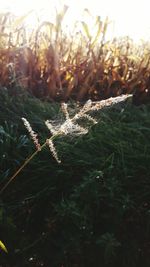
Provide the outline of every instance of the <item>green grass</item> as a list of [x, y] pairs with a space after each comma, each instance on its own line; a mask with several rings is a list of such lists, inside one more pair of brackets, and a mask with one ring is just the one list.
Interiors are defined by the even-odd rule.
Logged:
[[[41, 261], [45, 266], [84, 267], [99, 266], [150, 267], [149, 239], [150, 233], [150, 157], [150, 105], [144, 105], [137, 107], [128, 102], [103, 109], [96, 114], [99, 123], [91, 128], [87, 135], [75, 138], [59, 138], [55, 142], [62, 164], [58, 165], [51, 155], [48, 148], [41, 152], [15, 179], [1, 196], [0, 209], [0, 238], [5, 244], [9, 251], [8, 256], [1, 254], [0, 258], [2, 266], [40, 266]], [[31, 142], [21, 120], [22, 116], [26, 116], [43, 141], [48, 133], [43, 120], [62, 118], [59, 104], [43, 102], [21, 92], [15, 97], [8, 92], [0, 90], [0, 182], [2, 187], [8, 179], [23, 162], [26, 157], [34, 151], [34, 147]], [[70, 106], [76, 108], [75, 103], [69, 103]]]

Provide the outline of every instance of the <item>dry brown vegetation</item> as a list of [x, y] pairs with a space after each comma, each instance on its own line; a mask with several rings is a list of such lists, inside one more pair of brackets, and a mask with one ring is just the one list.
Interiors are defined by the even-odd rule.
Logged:
[[26, 17], [17, 18], [10, 13], [0, 14], [0, 85], [9, 88], [18, 85], [25, 88], [31, 92], [36, 96], [56, 100], [67, 100], [71, 98], [81, 101], [88, 99], [97, 100], [105, 99], [112, 96], [117, 96], [123, 93], [135, 93], [134, 99], [135, 103], [146, 102], [150, 99], [150, 44], [145, 42], [137, 45], [128, 37], [108, 41], [105, 39], [109, 24], [108, 17], [103, 22], [98, 15], [95, 19], [95, 34], [90, 33], [89, 25], [85, 21], [80, 22], [81, 26], [79, 31], [75, 26], [73, 33], [69, 35], [63, 31], [62, 22], [67, 10], [67, 6], [64, 6], [63, 10], [56, 14], [56, 19], [55, 23], [45, 21], [31, 32], [24, 27], [24, 21]]

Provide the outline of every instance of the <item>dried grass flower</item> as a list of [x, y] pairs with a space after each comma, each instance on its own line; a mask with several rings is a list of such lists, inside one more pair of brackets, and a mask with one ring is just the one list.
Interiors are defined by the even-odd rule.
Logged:
[[37, 149], [38, 150], [34, 151], [32, 155], [25, 160], [25, 161], [21, 166], [1, 189], [0, 192], [1, 193], [5, 190], [10, 183], [24, 168], [37, 154], [40, 150], [41, 151], [47, 144], [53, 156], [59, 164], [61, 161], [58, 156], [56, 149], [54, 145], [53, 140], [57, 137], [61, 135], [72, 135], [74, 136], [88, 133], [89, 128], [80, 126], [77, 122], [80, 118], [82, 118], [86, 119], [94, 124], [98, 122], [90, 115], [86, 113], [93, 111], [98, 110], [106, 106], [110, 106], [125, 100], [129, 97], [131, 97], [131, 95], [123, 95], [121, 96], [104, 100], [96, 102], [92, 102], [91, 100], [87, 101], [83, 107], [71, 118], [70, 117], [68, 110], [68, 105], [65, 103], [62, 104], [63, 113], [65, 114], [65, 121], [61, 123], [60, 122], [58, 123], [47, 120], [45, 123], [47, 127], [50, 131], [52, 135], [41, 145], [40, 144], [38, 140], [37, 135], [33, 130], [30, 124], [26, 118], [22, 118], [23, 122], [31, 137]]
[[[51, 137], [47, 139], [44, 145], [46, 144], [48, 145], [53, 156], [59, 164], [61, 162], [58, 157], [56, 149], [52, 140], [59, 136], [68, 135], [77, 136], [87, 134], [89, 130], [88, 126], [84, 127], [80, 125], [79, 126], [78, 120], [81, 119], [85, 119], [92, 123], [92, 124], [96, 124], [97, 122], [95, 118], [88, 114], [90, 112], [99, 110], [103, 108], [104, 107], [110, 106], [125, 100], [132, 95], [123, 95], [121, 96], [115, 97], [100, 101], [94, 102], [90, 100], [88, 100], [80, 110], [74, 116], [70, 117], [70, 116], [67, 103], [63, 103], [61, 104], [61, 108], [65, 116], [65, 121], [61, 122], [46, 120], [45, 123], [51, 134]], [[29, 122], [24, 118], [22, 118], [23, 122], [36, 146], [37, 150], [41, 151], [41, 147], [38, 141], [37, 136], [37, 135], [32, 129]]]
[[59, 161], [58, 155], [53, 142], [51, 139], [47, 139], [46, 142], [49, 147], [50, 150], [54, 158], [56, 159], [57, 163], [59, 163], [60, 165], [61, 161], [60, 159]]
[[40, 151], [41, 150], [41, 146], [38, 140], [37, 136], [38, 136], [33, 130], [30, 124], [26, 118], [22, 118], [22, 120], [24, 124], [24, 125], [28, 131], [35, 145], [37, 150]]

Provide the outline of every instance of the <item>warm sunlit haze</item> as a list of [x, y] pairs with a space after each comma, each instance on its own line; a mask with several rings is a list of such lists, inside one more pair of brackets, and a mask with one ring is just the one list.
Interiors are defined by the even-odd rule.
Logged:
[[[97, 15], [102, 17], [103, 19], [108, 16], [110, 21], [109, 29], [108, 34], [108, 38], [112, 38], [118, 36], [129, 36], [136, 41], [141, 39], [148, 40], [150, 39], [150, 27], [149, 12], [150, 0], [128, 0], [124, 1], [116, 0], [81, 0], [62, 0], [64, 1], [56, 0], [57, 1], [49, 0], [27, 0], [23, 1], [17, 0], [0, 0], [0, 12], [11, 12], [19, 16], [26, 14], [31, 11], [31, 13], [27, 16], [26, 23], [29, 27], [35, 27], [35, 25], [41, 21], [47, 20], [53, 22], [56, 10], [58, 10], [65, 4], [69, 7], [65, 16], [64, 22], [64, 28], [66, 25], [70, 32], [76, 20], [77, 21], [81, 21], [85, 20], [90, 25], [93, 17]], [[86, 7], [91, 15], [92, 16], [86, 14], [83, 12]]]

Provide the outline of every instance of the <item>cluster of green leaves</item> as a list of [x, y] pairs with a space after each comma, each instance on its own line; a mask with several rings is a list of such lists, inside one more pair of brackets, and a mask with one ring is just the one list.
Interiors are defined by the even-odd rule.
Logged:
[[[128, 102], [100, 110], [97, 116], [99, 123], [92, 128], [87, 135], [76, 138], [62, 137], [55, 141], [58, 152], [62, 160], [62, 164], [58, 165], [47, 149], [39, 154], [9, 186], [1, 195], [0, 212], [0, 238], [5, 244], [9, 251], [8, 255], [0, 255], [1, 263], [5, 265], [16, 266], [38, 266], [56, 266], [73, 267], [96, 266], [149, 267], [150, 263], [149, 243], [150, 229], [150, 167], [149, 163], [150, 159], [150, 119], [150, 105], [137, 107]], [[2, 90], [0, 94], [0, 156], [1, 160], [0, 175], [0, 184], [3, 185], [18, 166], [32, 151], [33, 147], [20, 118], [24, 116], [30, 120], [42, 140], [48, 133], [43, 121], [50, 118], [58, 118], [59, 112], [59, 105], [55, 103], [42, 102], [23, 93], [15, 97], [10, 95], [9, 91]], [[70, 106], [75, 108], [76, 104], [69, 102]]]

